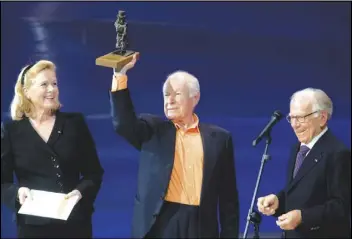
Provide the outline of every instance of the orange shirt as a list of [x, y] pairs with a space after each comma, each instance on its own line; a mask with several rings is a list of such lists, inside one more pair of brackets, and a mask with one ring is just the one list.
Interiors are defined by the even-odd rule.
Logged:
[[[199, 129], [199, 118], [194, 113], [194, 122], [187, 130], [183, 130], [177, 123], [174, 123], [176, 127], [176, 138], [174, 162], [170, 180], [165, 199], [167, 201], [190, 205], [194, 205], [198, 206], [200, 203], [200, 199], [203, 175], [203, 149], [202, 140]], [[118, 82], [114, 82], [112, 86], [112, 91], [127, 89], [127, 75], [118, 75]]]
[[190, 205], [200, 205], [200, 198], [203, 174], [203, 147], [200, 132], [198, 127], [199, 121], [198, 117], [194, 114], [194, 124], [192, 125], [185, 131], [175, 123], [176, 129], [177, 129], [176, 134], [175, 155], [173, 168], [169, 185], [165, 199], [167, 201]]

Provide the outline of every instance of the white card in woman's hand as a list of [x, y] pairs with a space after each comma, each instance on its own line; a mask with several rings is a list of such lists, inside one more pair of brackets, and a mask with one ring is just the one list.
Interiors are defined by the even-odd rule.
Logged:
[[72, 210], [79, 199], [78, 196], [73, 196], [67, 199], [64, 198], [66, 194], [50, 192], [46, 191], [34, 190], [32, 188], [31, 193], [32, 199], [27, 198], [20, 209], [18, 213], [36, 216], [43, 217], [58, 219], [63, 220], [67, 220]]

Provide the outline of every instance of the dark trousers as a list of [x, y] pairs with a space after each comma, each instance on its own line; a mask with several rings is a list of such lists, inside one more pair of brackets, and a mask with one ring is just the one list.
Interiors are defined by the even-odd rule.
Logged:
[[91, 221], [87, 222], [72, 222], [64, 224], [64, 223], [57, 224], [37, 225], [32, 225], [20, 223], [17, 226], [17, 232], [18, 238], [92, 238], [92, 225]]
[[151, 229], [145, 238], [199, 238], [199, 207], [197, 206], [186, 205], [177, 203], [167, 202], [165, 201], [161, 209], [160, 213]]

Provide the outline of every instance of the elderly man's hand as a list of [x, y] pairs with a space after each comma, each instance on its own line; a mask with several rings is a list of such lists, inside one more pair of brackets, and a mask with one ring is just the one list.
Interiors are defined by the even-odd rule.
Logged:
[[126, 73], [129, 69], [133, 68], [136, 62], [138, 57], [138, 53], [135, 53], [133, 56], [132, 60], [123, 67], [119, 72], [114, 69], [114, 73], [112, 79], [111, 91], [113, 92], [120, 89], [124, 89], [127, 88], [127, 78]]
[[272, 194], [269, 195], [264, 197], [262, 197], [258, 198], [257, 203], [258, 210], [265, 215], [269, 216], [274, 215], [279, 206], [279, 201], [276, 195]]
[[300, 210], [292, 210], [287, 213], [280, 216], [276, 222], [277, 225], [283, 230], [294, 230], [301, 222], [302, 221], [301, 212]]
[[135, 53], [133, 56], [132, 60], [123, 67], [120, 71], [121, 74], [126, 74], [127, 71], [134, 67], [135, 64], [139, 55], [137, 54], [139, 53]]

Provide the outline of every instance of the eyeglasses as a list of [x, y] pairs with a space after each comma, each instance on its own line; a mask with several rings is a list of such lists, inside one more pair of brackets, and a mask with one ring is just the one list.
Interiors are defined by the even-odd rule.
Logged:
[[306, 122], [306, 118], [309, 116], [314, 114], [315, 113], [319, 112], [320, 111], [315, 111], [313, 112], [303, 116], [293, 116], [287, 115], [286, 118], [289, 123], [291, 123], [293, 119], [297, 119], [295, 120], [299, 122], [299, 123], [303, 123]]

